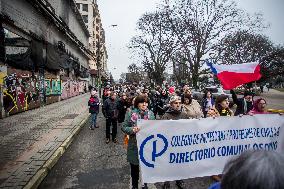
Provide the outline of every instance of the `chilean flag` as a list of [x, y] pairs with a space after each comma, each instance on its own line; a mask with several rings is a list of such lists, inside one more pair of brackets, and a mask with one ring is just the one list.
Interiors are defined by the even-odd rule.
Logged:
[[230, 90], [240, 85], [254, 81], [256, 81], [260, 79], [261, 78], [260, 67], [259, 63], [255, 62], [239, 64], [226, 65], [222, 65], [212, 64], [213, 63], [207, 61], [207, 65], [211, 68], [212, 72], [215, 74], [222, 84], [224, 89], [226, 90]]

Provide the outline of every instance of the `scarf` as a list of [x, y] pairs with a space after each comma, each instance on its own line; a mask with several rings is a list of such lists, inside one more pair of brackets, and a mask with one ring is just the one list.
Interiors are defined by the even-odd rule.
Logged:
[[149, 120], [150, 118], [150, 112], [147, 110], [143, 111], [136, 109], [134, 109], [131, 114], [131, 121], [134, 123], [136, 123], [138, 119], [140, 119]]

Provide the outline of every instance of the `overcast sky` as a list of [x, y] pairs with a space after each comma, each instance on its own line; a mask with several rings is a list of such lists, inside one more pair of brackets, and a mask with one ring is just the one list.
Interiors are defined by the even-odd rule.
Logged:
[[[127, 67], [132, 63], [130, 51], [126, 47], [130, 40], [135, 34], [136, 23], [143, 13], [153, 11], [161, 0], [97, 0], [102, 20], [103, 26], [106, 32], [106, 44], [109, 58], [108, 61], [108, 68], [116, 80], [119, 79], [122, 72], [127, 72]], [[270, 24], [270, 28], [263, 32], [274, 42], [274, 43], [284, 45], [284, 0], [236, 0], [240, 8], [244, 9], [250, 13], [262, 12], [266, 21]], [[118, 27], [111, 27], [115, 24]]]

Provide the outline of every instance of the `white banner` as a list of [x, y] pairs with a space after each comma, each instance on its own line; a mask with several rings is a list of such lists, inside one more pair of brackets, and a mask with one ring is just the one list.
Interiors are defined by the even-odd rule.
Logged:
[[142, 173], [142, 180], [146, 183], [152, 183], [199, 177], [221, 174], [226, 162], [233, 157], [237, 156], [244, 151], [250, 149], [255, 149], [276, 150], [283, 153], [284, 149], [284, 116], [267, 114], [261, 115], [237, 117], [220, 117], [215, 119], [209, 118], [198, 120], [138, 120], [138, 125], [141, 129], [137, 134], [137, 142], [139, 153], [140, 166]]

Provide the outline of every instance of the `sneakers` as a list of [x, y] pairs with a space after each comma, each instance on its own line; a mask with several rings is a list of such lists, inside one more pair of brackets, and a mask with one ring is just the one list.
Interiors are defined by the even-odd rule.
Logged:
[[117, 143], [118, 141], [115, 137], [113, 140], [114, 143]]
[[108, 144], [110, 141], [111, 140], [107, 138], [106, 140], [106, 144]]
[[183, 181], [181, 180], [177, 180], [176, 183], [177, 187], [181, 189], [184, 189], [185, 187], [185, 185]]
[[89, 128], [90, 130], [94, 130], [94, 128], [90, 126]]

